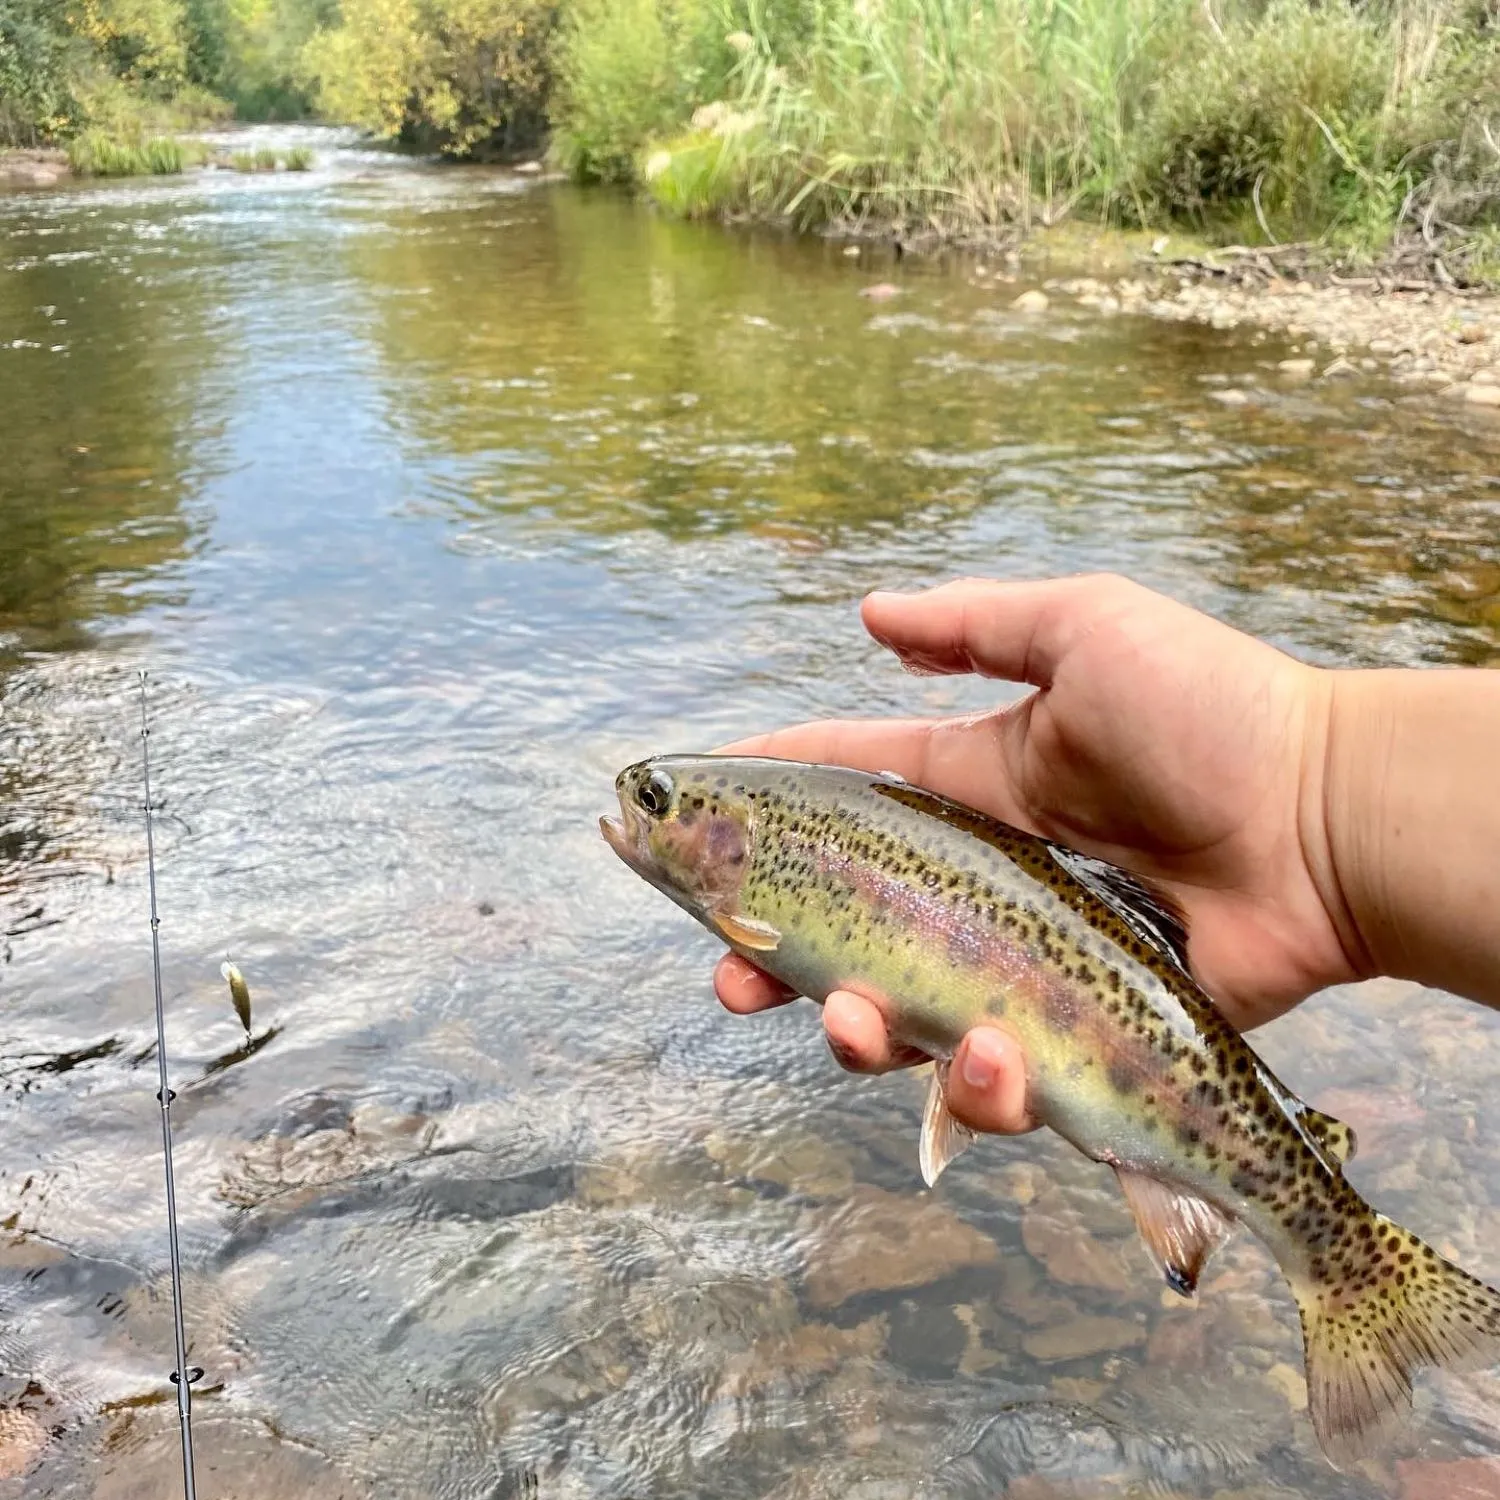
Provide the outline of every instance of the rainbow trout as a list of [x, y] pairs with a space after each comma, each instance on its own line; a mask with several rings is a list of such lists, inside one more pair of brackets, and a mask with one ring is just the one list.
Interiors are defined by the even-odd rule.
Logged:
[[1031, 1113], [1089, 1157], [1113, 1168], [1147, 1247], [1173, 1290], [1191, 1297], [1206, 1261], [1240, 1223], [1269, 1247], [1295, 1295], [1301, 1318], [1311, 1419], [1325, 1454], [1340, 1468], [1369, 1453], [1411, 1409], [1412, 1373], [1420, 1366], [1475, 1369], [1500, 1359], [1500, 1295], [1367, 1204], [1341, 1171], [1356, 1149], [1352, 1130], [1294, 1097], [1220, 1014], [1188, 970], [1186, 922], [1169, 896], [1126, 872], [887, 776], [769, 759], [671, 755], [634, 764], [616, 778], [622, 819], [601, 818], [602, 833], [623, 862], [757, 966], [820, 1004], [835, 988], [857, 991], [881, 1006], [893, 1036], [936, 1060], [921, 1131], [920, 1168], [929, 1186], [973, 1138], [945, 1106], [947, 1063], [966, 1031], [983, 1020], [1009, 1030], [1025, 1050]]

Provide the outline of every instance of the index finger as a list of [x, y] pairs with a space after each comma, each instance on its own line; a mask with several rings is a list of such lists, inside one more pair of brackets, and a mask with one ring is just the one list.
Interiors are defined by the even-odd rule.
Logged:
[[913, 784], [985, 812], [1021, 828], [1040, 832], [1025, 812], [1007, 774], [1000, 738], [1003, 709], [974, 715], [935, 719], [814, 721], [743, 739], [720, 748], [715, 754], [761, 756], [839, 766], [874, 773], [891, 772]]

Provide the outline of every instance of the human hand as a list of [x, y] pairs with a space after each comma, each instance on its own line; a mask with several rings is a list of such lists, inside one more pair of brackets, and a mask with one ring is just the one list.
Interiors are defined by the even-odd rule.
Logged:
[[[861, 608], [867, 630], [915, 670], [945, 674], [972, 672], [1037, 688], [1021, 701], [975, 716], [932, 720], [826, 721], [788, 728], [725, 747], [727, 751], [893, 771], [911, 782], [1149, 878], [1173, 893], [1188, 917], [1192, 970], [1234, 1026], [1244, 1030], [1274, 1017], [1321, 986], [1362, 977], [1358, 933], [1338, 894], [1325, 823], [1323, 772], [1333, 694], [1328, 675], [1200, 613], [1119, 577], [1104, 575], [1015, 584], [966, 579], [915, 595], [871, 594]], [[1024, 1061], [1014, 1037], [988, 1024], [970, 1032], [953, 1060], [949, 1107], [976, 1129], [1010, 1133], [1027, 1128]], [[892, 1046], [878, 1010], [868, 999], [838, 991], [824, 1002], [824, 1027], [839, 1062], [858, 1072], [880, 1072], [921, 1061], [921, 1055]], [[716, 990], [726, 1009], [746, 1015], [793, 999], [785, 987], [733, 954], [716, 969]]]

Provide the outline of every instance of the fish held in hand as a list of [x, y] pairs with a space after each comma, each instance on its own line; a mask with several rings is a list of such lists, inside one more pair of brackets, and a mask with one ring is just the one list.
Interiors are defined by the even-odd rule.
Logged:
[[1190, 1297], [1207, 1261], [1239, 1223], [1268, 1245], [1295, 1295], [1302, 1321], [1311, 1419], [1325, 1454], [1341, 1468], [1372, 1452], [1411, 1408], [1413, 1374], [1421, 1365], [1473, 1370], [1500, 1360], [1500, 1295], [1371, 1207], [1342, 1175], [1357, 1143], [1350, 1128], [1298, 1100], [1223, 1018], [1189, 971], [1186, 920], [1169, 896], [1128, 873], [888, 776], [782, 760], [668, 755], [629, 766], [616, 779], [621, 817], [601, 819], [601, 833], [624, 863], [762, 970], [819, 1004], [839, 988], [864, 994], [881, 1007], [893, 1039], [936, 1060], [922, 1127], [919, 1162], [929, 1185], [974, 1139], [946, 1108], [947, 1065], [964, 1034], [981, 1022], [1008, 1030], [1025, 1050], [1030, 1113], [1090, 1158], [1113, 1168], [1145, 1242], [1170, 1287]]

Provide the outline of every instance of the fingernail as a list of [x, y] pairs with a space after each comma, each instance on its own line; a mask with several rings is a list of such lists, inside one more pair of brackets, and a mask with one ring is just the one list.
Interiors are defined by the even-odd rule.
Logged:
[[841, 1067], [851, 1071], [855, 1070], [857, 1060], [854, 1053], [842, 1043], [831, 1038], [827, 1038], [828, 1045], [832, 1054]]
[[961, 1074], [965, 1083], [976, 1090], [988, 1090], [998, 1078], [1002, 1064], [1000, 1046], [997, 1040], [981, 1031], [969, 1039], [961, 1066]]

